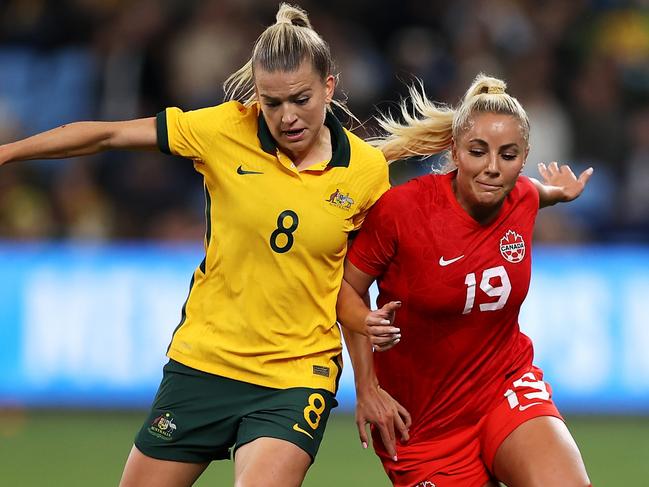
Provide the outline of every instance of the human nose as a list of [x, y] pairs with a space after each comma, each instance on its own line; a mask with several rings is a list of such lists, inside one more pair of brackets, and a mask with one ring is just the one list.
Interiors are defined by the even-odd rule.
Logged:
[[284, 126], [289, 126], [293, 124], [297, 120], [297, 116], [289, 104], [284, 104], [282, 108], [281, 121]]
[[485, 170], [486, 172], [494, 174], [499, 174], [498, 154], [489, 153], [487, 157], [487, 164]]

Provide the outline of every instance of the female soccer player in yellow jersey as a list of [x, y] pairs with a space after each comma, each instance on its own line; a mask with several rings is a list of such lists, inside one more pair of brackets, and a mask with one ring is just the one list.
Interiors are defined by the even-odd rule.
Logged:
[[[388, 187], [387, 165], [382, 153], [345, 130], [329, 109], [334, 97], [335, 80], [329, 47], [312, 28], [304, 11], [282, 3], [275, 24], [267, 28], [256, 41], [250, 61], [224, 83], [228, 101], [215, 107], [186, 112], [170, 107], [155, 117], [119, 122], [77, 122], [0, 147], [0, 163], [23, 160], [79, 156], [111, 149], [156, 149], [190, 159], [204, 179], [207, 222], [205, 244], [206, 256], [191, 278], [190, 292], [168, 350], [169, 359], [152, 410], [137, 436], [120, 481], [122, 486], [182, 487], [192, 485], [212, 460], [234, 457], [236, 486], [299, 486], [315, 456], [331, 409], [337, 404], [334, 396], [341, 370], [341, 344], [335, 309], [349, 233], [358, 229], [368, 209]], [[397, 406], [384, 392], [377, 390], [383, 406], [376, 409], [377, 426], [392, 431], [394, 424], [405, 433]], [[394, 451], [393, 438], [387, 438], [387, 451]]]

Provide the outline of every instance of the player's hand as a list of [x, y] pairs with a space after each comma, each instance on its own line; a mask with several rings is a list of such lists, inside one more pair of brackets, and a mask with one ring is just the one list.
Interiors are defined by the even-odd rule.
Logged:
[[396, 311], [401, 305], [401, 301], [391, 301], [379, 309], [370, 312], [366, 317], [365, 321], [367, 333], [369, 337], [374, 350], [379, 351], [385, 351], [399, 343], [401, 336], [401, 332], [399, 328], [393, 326]]
[[366, 428], [367, 424], [372, 424], [378, 430], [387, 453], [393, 460], [397, 461], [396, 444], [396, 437], [398, 433], [404, 443], [409, 440], [409, 428], [411, 424], [411, 417], [407, 410], [387, 393], [377, 385], [368, 387], [363, 390], [357, 390], [356, 422], [362, 447], [367, 449], [368, 437]]
[[558, 201], [567, 202], [574, 200], [582, 193], [589, 179], [593, 173], [593, 168], [590, 167], [582, 172], [577, 178], [569, 166], [566, 164], [559, 166], [557, 162], [551, 162], [547, 167], [542, 163], [538, 164], [538, 170], [543, 179], [544, 184], [556, 187], [559, 192], [559, 196]]

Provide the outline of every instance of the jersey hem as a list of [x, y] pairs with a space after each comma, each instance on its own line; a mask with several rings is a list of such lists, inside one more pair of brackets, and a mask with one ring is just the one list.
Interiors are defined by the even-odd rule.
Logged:
[[[248, 374], [235, 371], [229, 368], [207, 363], [187, 356], [175, 350], [169, 350], [166, 356], [184, 365], [207, 373], [224, 377], [246, 383], [274, 389], [286, 389], [298, 387], [303, 388], [323, 389], [335, 395], [336, 393], [336, 377], [340, 374], [335, 374], [326, 384], [320, 383], [317, 384], [306, 381], [300, 382], [293, 380], [282, 380], [278, 378], [274, 380], [259, 380], [259, 378]], [[338, 368], [341, 373], [342, 370], [339, 365], [332, 359], [328, 360]]]

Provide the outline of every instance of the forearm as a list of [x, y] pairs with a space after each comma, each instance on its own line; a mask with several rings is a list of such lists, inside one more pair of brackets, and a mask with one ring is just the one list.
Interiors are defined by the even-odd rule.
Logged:
[[122, 148], [126, 149], [135, 148], [147, 149], [154, 148], [156, 144], [154, 118], [120, 122], [75, 122], [11, 143], [0, 146], [0, 164], [25, 160], [66, 158], [93, 154], [106, 150], [116, 148]]
[[365, 336], [345, 328], [342, 330], [348, 352], [350, 356], [354, 373], [354, 377], [357, 394], [357, 396], [365, 389], [371, 387], [378, 387], [378, 381], [374, 371], [372, 347], [369, 339]]
[[360, 334], [367, 335], [366, 318], [370, 310], [367, 304], [353, 287], [343, 279], [339, 293], [336, 308], [338, 321], [347, 329]]
[[104, 149], [106, 140], [110, 137], [110, 131], [105, 128], [103, 122], [78, 122], [62, 126], [15, 142], [0, 146], [0, 162], [6, 163], [24, 160], [64, 158], [97, 153]]

